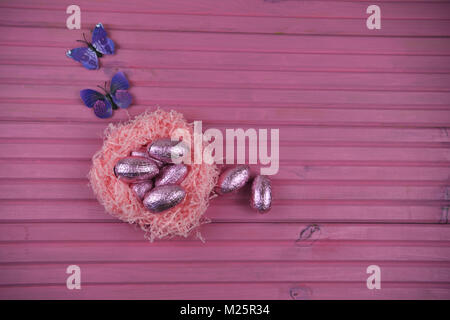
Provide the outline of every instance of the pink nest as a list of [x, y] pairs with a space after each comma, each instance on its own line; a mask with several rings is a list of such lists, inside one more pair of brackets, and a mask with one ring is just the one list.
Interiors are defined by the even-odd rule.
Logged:
[[167, 237], [180, 236], [187, 237], [191, 231], [209, 220], [203, 217], [209, 202], [209, 196], [216, 183], [219, 172], [217, 166], [203, 163], [189, 165], [189, 173], [180, 185], [186, 190], [186, 196], [182, 203], [175, 207], [160, 214], [154, 214], [148, 211], [134, 194], [129, 186], [116, 178], [113, 171], [114, 166], [119, 159], [129, 155], [131, 151], [136, 150], [158, 138], [170, 137], [173, 131], [180, 128], [188, 131], [191, 135], [191, 141], [193, 141], [193, 125], [186, 122], [183, 115], [173, 110], [169, 112], [158, 109], [153, 112], [145, 112], [129, 122], [115, 125], [111, 123], [105, 131], [105, 138], [102, 148], [92, 158], [93, 165], [88, 175], [91, 186], [98, 200], [105, 208], [107, 212], [123, 221], [140, 226], [146, 233], [146, 237], [151, 241]]

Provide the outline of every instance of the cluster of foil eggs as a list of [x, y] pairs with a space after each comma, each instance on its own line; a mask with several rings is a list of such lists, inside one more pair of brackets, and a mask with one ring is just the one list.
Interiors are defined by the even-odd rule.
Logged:
[[[180, 185], [187, 175], [189, 170], [188, 166], [178, 161], [189, 153], [189, 147], [182, 141], [174, 141], [169, 138], [161, 138], [142, 148], [131, 152], [129, 156], [121, 159], [115, 164], [114, 173], [119, 180], [128, 184], [138, 199], [141, 200], [146, 209], [152, 213], [161, 213], [178, 205], [185, 199], [186, 192]], [[213, 191], [213, 195], [222, 195], [233, 193], [245, 186], [250, 179], [250, 167], [246, 165], [237, 165], [237, 166], [225, 169], [220, 175], [216, 186]], [[272, 201], [272, 191], [271, 182], [267, 176], [259, 175], [253, 179], [251, 190], [250, 204], [257, 212], [264, 213], [270, 210]]]
[[[238, 165], [224, 170], [219, 177], [217, 185], [214, 189], [214, 192], [219, 195], [233, 193], [246, 185], [249, 181], [251, 176], [249, 165]], [[252, 208], [261, 213], [266, 213], [271, 209], [272, 201], [272, 187], [270, 179], [264, 175], [258, 175], [253, 178], [251, 187], [250, 204]]]
[[163, 138], [155, 141], [147, 147], [131, 152], [130, 156], [120, 159], [116, 164], [114, 168], [114, 174], [120, 180], [128, 184], [137, 197], [142, 201], [147, 210], [153, 213], [160, 213], [174, 207], [182, 202], [186, 195], [186, 191], [179, 185], [188, 174], [188, 167], [182, 163], [178, 164], [173, 163], [179, 158], [183, 158], [189, 151], [189, 147], [182, 141], [173, 141], [169, 138]]

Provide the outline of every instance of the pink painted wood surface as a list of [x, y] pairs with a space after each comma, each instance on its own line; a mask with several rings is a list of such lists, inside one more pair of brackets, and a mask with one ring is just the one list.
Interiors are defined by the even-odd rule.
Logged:
[[[382, 30], [368, 30], [365, 25], [367, 1], [213, 1], [208, 0], [104, 1], [78, 0], [82, 13], [82, 30], [65, 29], [67, 1], [19, 0], [0, 2], [0, 299], [120, 299], [348, 299], [450, 299], [450, 236], [448, 224], [450, 161], [450, 34], [449, 1], [378, 1], [382, 14]], [[257, 215], [248, 208], [244, 190], [234, 197], [214, 199], [206, 214], [213, 222], [201, 228], [206, 244], [192, 237], [148, 243], [141, 231], [106, 214], [89, 189], [86, 177], [92, 155], [102, 145], [101, 135], [107, 123], [125, 120], [157, 105], [182, 111], [189, 121], [204, 120], [204, 128], [280, 128], [280, 171], [274, 178], [275, 204], [268, 215]], [[94, 88], [120, 69], [130, 78], [135, 104], [126, 112], [121, 110], [108, 120], [99, 120], [81, 103], [78, 93], [81, 88]], [[100, 71], [86, 71], [63, 54], [100, 20], [118, 46], [116, 55], [101, 58]], [[72, 263], [82, 268], [82, 290], [66, 290], [66, 269]], [[382, 269], [382, 290], [366, 289], [366, 268], [373, 263]]]

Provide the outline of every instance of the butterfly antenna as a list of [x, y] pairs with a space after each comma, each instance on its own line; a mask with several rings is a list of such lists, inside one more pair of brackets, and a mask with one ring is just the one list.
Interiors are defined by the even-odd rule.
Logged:
[[83, 39], [85, 40], [76, 40], [77, 42], [81, 42], [87, 44], [89, 44], [86, 39], [84, 32], [83, 34]]
[[105, 94], [106, 92], [105, 88], [100, 86], [101, 85], [97, 85], [97, 87], [103, 90], [104, 92], [105, 90]]

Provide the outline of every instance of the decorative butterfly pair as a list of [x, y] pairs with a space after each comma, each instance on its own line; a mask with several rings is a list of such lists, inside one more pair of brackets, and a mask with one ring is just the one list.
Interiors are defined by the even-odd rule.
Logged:
[[[104, 93], [89, 89], [85, 89], [80, 91], [81, 98], [87, 107], [92, 108], [96, 116], [103, 119], [111, 117], [114, 109], [123, 108], [128, 108], [132, 101], [132, 96], [128, 93], [129, 85], [128, 80], [123, 72], [117, 72], [113, 77], [111, 81], [109, 91], [105, 83], [104, 87], [97, 86], [102, 89]], [[66, 55], [71, 58], [80, 63], [87, 69], [92, 70], [99, 68], [99, 58], [106, 54], [114, 54], [114, 42], [108, 38], [105, 30], [102, 24], [98, 23], [93, 31], [92, 38], [92, 43], [88, 42], [83, 34], [84, 40], [77, 41], [85, 43], [88, 47], [80, 47], [67, 51]]]

